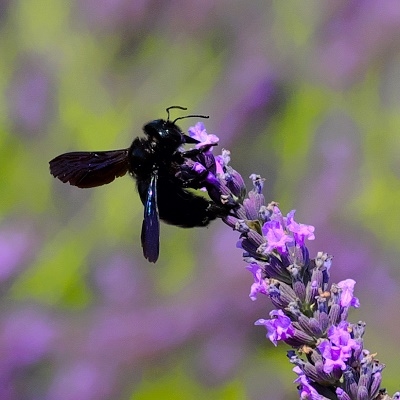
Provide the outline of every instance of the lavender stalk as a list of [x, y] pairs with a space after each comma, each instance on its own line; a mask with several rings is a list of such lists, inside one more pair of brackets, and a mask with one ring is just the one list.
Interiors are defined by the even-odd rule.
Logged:
[[254, 188], [247, 193], [243, 178], [230, 165], [230, 152], [224, 149], [221, 156], [213, 157], [211, 144], [217, 144], [218, 138], [214, 135], [208, 135], [202, 122], [189, 129], [189, 134], [202, 142], [199, 146], [210, 146], [208, 151], [200, 155], [185, 166], [201, 173], [204, 178], [204, 186], [214, 203], [226, 205], [227, 215], [221, 217], [224, 223], [240, 233], [238, 246], [244, 250], [243, 256], [254, 279], [250, 292], [250, 298], [255, 301], [258, 295], [268, 296], [275, 308], [266, 319], [260, 319], [254, 323], [267, 328], [267, 338], [276, 346], [281, 340], [293, 348], [287, 352], [288, 359], [294, 366], [295, 379], [300, 399], [363, 400], [381, 400], [400, 399], [400, 392], [396, 392], [391, 398], [381, 386], [383, 365], [374, 354], [365, 349], [363, 340], [366, 324], [361, 321], [354, 323], [348, 321], [349, 308], [361, 306], [354, 294], [355, 280], [347, 279], [337, 283], [329, 283], [332, 256], [320, 251], [314, 258], [310, 258], [305, 240], [314, 240], [314, 226], [295, 222], [295, 210], [283, 215], [276, 202], [266, 203], [262, 190], [264, 180], [257, 174], [250, 175]]

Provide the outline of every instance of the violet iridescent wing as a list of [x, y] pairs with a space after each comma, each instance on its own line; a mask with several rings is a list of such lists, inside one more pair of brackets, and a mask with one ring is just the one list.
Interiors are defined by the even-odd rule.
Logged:
[[50, 161], [50, 171], [53, 176], [64, 182], [68, 182], [72, 185], [82, 188], [89, 188], [99, 186], [110, 183], [116, 178], [125, 175], [128, 171], [129, 166], [128, 159], [128, 149], [123, 150], [84, 152], [71, 152], [60, 155]]
[[143, 222], [142, 224], [141, 239], [144, 257], [149, 261], [154, 263], [157, 261], [159, 254], [159, 243], [160, 227], [157, 202], [157, 170], [152, 175], [147, 192], [147, 196], [145, 201], [144, 216]]

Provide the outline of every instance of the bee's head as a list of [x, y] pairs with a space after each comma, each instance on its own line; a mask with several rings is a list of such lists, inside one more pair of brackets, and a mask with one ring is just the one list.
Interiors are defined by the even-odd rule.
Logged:
[[159, 120], [154, 120], [146, 124], [143, 129], [149, 139], [155, 142], [160, 146], [165, 148], [169, 148], [176, 149], [181, 145], [185, 143], [185, 139], [183, 134], [181, 130], [174, 122], [168, 121], [161, 119], [157, 119]]
[[179, 106], [171, 106], [166, 109], [168, 117], [167, 120], [160, 119], [154, 120], [145, 125], [143, 129], [148, 137], [159, 146], [163, 148], [176, 150], [180, 146], [185, 143], [198, 143], [198, 141], [184, 134], [180, 128], [176, 125], [176, 121], [183, 119], [195, 117], [204, 118], [208, 118], [208, 116], [200, 115], [190, 115], [179, 117], [172, 121], [170, 121], [170, 109], [177, 109], [186, 110], [186, 108]]

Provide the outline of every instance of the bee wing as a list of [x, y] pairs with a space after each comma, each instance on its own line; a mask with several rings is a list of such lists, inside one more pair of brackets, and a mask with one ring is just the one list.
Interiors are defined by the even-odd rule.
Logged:
[[120, 150], [92, 152], [73, 152], [62, 154], [50, 161], [50, 171], [53, 176], [64, 182], [68, 182], [72, 185], [82, 188], [89, 188], [99, 186], [110, 183], [116, 178], [125, 175], [129, 169], [128, 158], [128, 149]]
[[145, 203], [143, 223], [142, 224], [141, 239], [144, 257], [149, 261], [154, 263], [157, 261], [159, 254], [159, 243], [160, 227], [157, 203], [157, 172], [152, 174], [152, 176], [147, 191], [147, 195]]

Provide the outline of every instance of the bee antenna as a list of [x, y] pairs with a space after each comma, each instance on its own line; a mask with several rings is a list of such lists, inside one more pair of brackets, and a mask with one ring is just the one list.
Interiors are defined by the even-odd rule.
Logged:
[[[195, 117], [200, 118], [208, 119], [210, 117], [205, 115], [199, 115], [195, 114], [193, 115], [189, 115], [176, 118], [172, 123], [175, 124], [175, 122], [182, 119], [191, 118]], [[187, 110], [187, 108], [186, 107], [178, 106], [171, 106], [166, 109], [168, 118], [167, 119], [168, 122], [170, 119], [170, 110], [172, 109], [176, 109]]]
[[210, 117], [205, 115], [199, 115], [195, 114], [193, 115], [189, 115], [181, 117], [176, 118], [172, 123], [175, 124], [176, 121], [183, 119], [196, 117], [197, 118], [202, 118], [207, 119]]
[[171, 120], [170, 119], [170, 110], [173, 109], [187, 110], [187, 108], [185, 107], [174, 105], [175, 106], [171, 106], [167, 108], [166, 107], [167, 117], [167, 121]]

